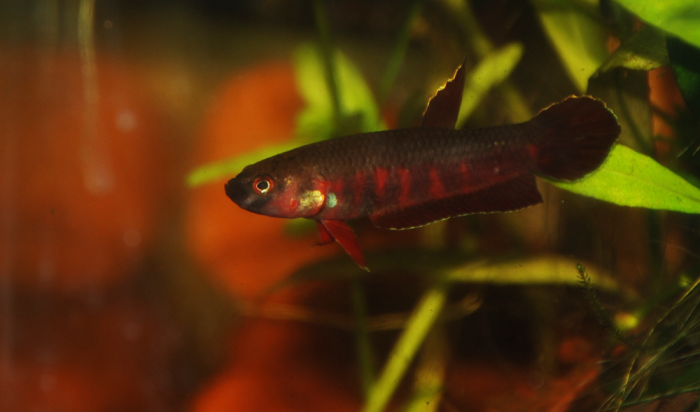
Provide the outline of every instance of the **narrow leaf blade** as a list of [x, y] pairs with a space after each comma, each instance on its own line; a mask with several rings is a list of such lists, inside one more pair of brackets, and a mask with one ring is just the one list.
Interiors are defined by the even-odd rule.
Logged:
[[457, 129], [461, 129], [472, 113], [481, 102], [486, 93], [493, 87], [498, 85], [507, 79], [520, 61], [524, 51], [522, 44], [518, 43], [510, 43], [490, 53], [473, 69], [466, 76], [462, 101], [456, 126]]
[[598, 12], [594, 1], [584, 0], [577, 1], [561, 0], [534, 0], [533, 4], [537, 10], [540, 21], [566, 68], [570, 77], [580, 92], [585, 92], [588, 83], [588, 79], [600, 66], [607, 58], [606, 40], [607, 34], [605, 29], [596, 18]]
[[402, 379], [421, 345], [437, 319], [447, 299], [448, 288], [447, 284], [437, 284], [426, 292], [412, 314], [405, 329], [402, 333], [390, 354], [388, 360], [381, 373], [376, 384], [369, 393], [368, 401], [364, 408], [364, 412], [379, 412], [383, 411]]

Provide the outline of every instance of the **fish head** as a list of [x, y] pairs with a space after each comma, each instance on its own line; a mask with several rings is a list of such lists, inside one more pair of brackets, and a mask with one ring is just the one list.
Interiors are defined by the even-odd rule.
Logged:
[[277, 157], [273, 157], [246, 167], [234, 178], [228, 181], [225, 186], [225, 190], [228, 197], [241, 208], [254, 213], [273, 217], [292, 218], [312, 217], [320, 211], [325, 201], [325, 191], [326, 185], [314, 175], [313, 170], [295, 167]]

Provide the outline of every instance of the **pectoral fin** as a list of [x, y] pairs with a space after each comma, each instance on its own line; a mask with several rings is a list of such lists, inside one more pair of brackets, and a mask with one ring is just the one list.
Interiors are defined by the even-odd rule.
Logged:
[[357, 241], [357, 238], [351, 227], [347, 225], [344, 221], [338, 220], [323, 220], [319, 222], [319, 232], [322, 244], [327, 244], [323, 242], [328, 239], [335, 239], [346, 252], [360, 268], [369, 271], [366, 265], [365, 259]]
[[505, 212], [519, 210], [542, 202], [542, 198], [536, 187], [535, 177], [529, 173], [525, 173], [508, 181], [477, 191], [422, 203], [404, 208], [380, 212], [370, 215], [370, 219], [377, 227], [392, 229], [408, 229], [423, 226], [434, 222], [468, 214], [479, 213]]
[[422, 127], [433, 127], [454, 129], [457, 121], [461, 105], [465, 79], [465, 74], [464, 63], [457, 70], [453, 78], [450, 80], [430, 99], [422, 121]]
[[314, 245], [317, 246], [321, 246], [329, 244], [333, 242], [334, 240], [330, 233], [328, 231], [323, 224], [319, 221], [315, 222], [317, 223], [318, 233], [320, 238], [319, 242]]

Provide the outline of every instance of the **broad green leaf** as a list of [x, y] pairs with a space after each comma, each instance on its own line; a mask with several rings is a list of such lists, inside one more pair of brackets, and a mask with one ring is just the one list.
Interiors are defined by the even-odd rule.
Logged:
[[[315, 141], [329, 138], [337, 131], [330, 92], [324, 79], [324, 68], [322, 58], [317, 48], [309, 44], [299, 47], [295, 53], [294, 58], [297, 87], [307, 104], [306, 108], [297, 116], [297, 136]], [[366, 132], [384, 129], [376, 102], [360, 71], [345, 55], [338, 51], [335, 55], [336, 62], [339, 99], [341, 117], [359, 117], [358, 131]]]
[[607, 33], [597, 13], [598, 0], [581, 0], [577, 1], [563, 0], [532, 0], [538, 13], [540, 21], [564, 64], [568, 73], [578, 90], [582, 93], [586, 90], [588, 79], [608, 57], [606, 46]]
[[580, 181], [574, 182], [553, 182], [557, 187], [576, 193], [623, 206], [640, 207], [689, 213], [700, 213], [700, 190], [682, 178], [661, 165], [649, 157], [634, 151], [624, 146], [616, 145], [605, 163], [600, 169]]
[[699, 48], [700, 46], [700, 2], [697, 0], [617, 0], [617, 2], [642, 19], [666, 31], [675, 35]]
[[247, 153], [225, 160], [205, 165], [196, 169], [188, 174], [186, 181], [187, 185], [192, 187], [224, 179], [230, 179], [240, 172], [245, 166], [275, 155], [292, 149], [300, 145], [297, 143], [286, 143], [281, 145], [268, 146], [256, 151]]
[[666, 46], [666, 40], [663, 32], [649, 25], [644, 25], [641, 29], [636, 32], [619, 47], [601, 67], [599, 71], [606, 71], [612, 68], [618, 67], [622, 67], [634, 70], [640, 70], [647, 71], [670, 64]]
[[461, 128], [489, 90], [493, 87], [501, 83], [508, 78], [521, 59], [523, 52], [523, 46], [519, 43], [511, 43], [503, 47], [487, 54], [485, 58], [479, 62], [477, 66], [466, 74], [464, 91], [461, 105], [456, 127]]

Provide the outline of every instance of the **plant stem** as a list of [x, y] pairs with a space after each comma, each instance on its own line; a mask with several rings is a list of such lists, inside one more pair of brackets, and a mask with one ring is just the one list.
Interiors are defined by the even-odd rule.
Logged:
[[412, 4], [409, 10], [408, 15], [400, 31], [395, 45], [391, 54], [385, 71], [380, 84], [379, 102], [384, 102], [387, 98], [395, 82], [398, 73], [405, 57], [409, 42], [411, 29], [416, 20], [422, 12], [425, 0], [415, 0]]
[[352, 303], [355, 320], [356, 349], [360, 368], [360, 378], [365, 398], [368, 398], [372, 387], [374, 383], [375, 372], [370, 338], [368, 330], [367, 319], [367, 313], [365, 295], [360, 279], [355, 278], [350, 281]]
[[320, 47], [325, 69], [325, 75], [328, 89], [331, 95], [336, 129], [340, 124], [340, 120], [342, 117], [342, 110], [340, 101], [337, 77], [337, 73], [331, 35], [324, 0], [314, 0], [314, 8], [315, 18], [320, 40]]
[[[443, 0], [445, 5], [454, 13], [464, 31], [477, 60], [481, 60], [491, 53], [495, 48], [486, 35], [481, 31], [480, 26], [472, 11], [469, 1], [465, 0]], [[532, 117], [532, 113], [519, 92], [515, 87], [510, 80], [507, 79], [497, 86], [498, 90], [502, 94], [511, 114], [513, 122], [527, 121]]]
[[417, 306], [406, 327], [396, 343], [382, 372], [376, 384], [370, 393], [363, 412], [379, 412], [383, 411], [412, 361], [425, 338], [437, 319], [446, 301], [448, 286], [445, 282], [437, 282], [425, 293]]

